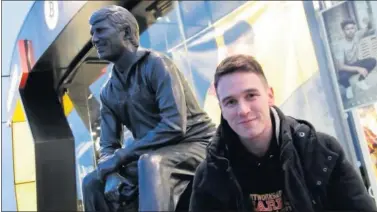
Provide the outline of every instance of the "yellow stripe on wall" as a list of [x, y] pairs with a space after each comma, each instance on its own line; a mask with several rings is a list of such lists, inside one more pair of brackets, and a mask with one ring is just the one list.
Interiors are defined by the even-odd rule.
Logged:
[[[18, 122], [22, 122], [26, 121], [26, 118], [21, 100], [20, 98], [16, 100], [16, 102], [15, 109], [12, 117], [12, 121], [13, 123]], [[71, 113], [74, 108], [73, 104], [71, 100], [67, 94], [64, 94], [63, 98], [62, 99], [64, 112], [65, 116], [67, 116]]]
[[71, 113], [74, 108], [74, 106], [70, 98], [66, 92], [65, 94], [64, 94], [62, 99], [64, 112], [65, 116], [67, 116]]
[[19, 184], [15, 185], [16, 196], [17, 208], [18, 211], [37, 211], [37, 207], [36, 190], [36, 183], [35, 181], [27, 183]]
[[35, 159], [34, 142], [30, 130], [28, 123], [26, 121], [20, 122], [12, 123], [12, 137], [13, 155], [14, 177], [17, 207], [19, 211], [37, 211], [36, 194], [36, 190]]
[[21, 102], [21, 99], [20, 98], [16, 100], [16, 104], [14, 112], [12, 117], [12, 121], [13, 123], [16, 122], [22, 122], [26, 121], [26, 117], [24, 111], [23, 106]]

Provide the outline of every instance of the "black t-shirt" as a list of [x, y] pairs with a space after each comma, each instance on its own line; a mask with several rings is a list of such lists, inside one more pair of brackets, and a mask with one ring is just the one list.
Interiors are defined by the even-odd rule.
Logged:
[[[280, 160], [280, 149], [275, 135], [273, 135], [269, 148], [265, 155], [261, 157], [258, 157], [247, 151], [247, 150], [243, 145], [238, 138], [233, 137], [233, 139], [228, 142], [230, 162], [239, 184], [241, 186], [244, 197], [245, 203], [249, 208], [254, 207], [254, 211], [268, 211], [275, 212], [292, 211], [288, 201], [284, 197], [283, 191], [284, 185], [284, 177]], [[273, 123], [273, 129], [275, 129], [275, 123]]]

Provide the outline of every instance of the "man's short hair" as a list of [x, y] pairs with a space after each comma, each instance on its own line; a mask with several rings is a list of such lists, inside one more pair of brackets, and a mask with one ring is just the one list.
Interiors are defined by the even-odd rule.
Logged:
[[223, 35], [225, 45], [228, 45], [232, 43], [238, 39], [242, 36], [252, 31], [253, 30], [251, 25], [245, 21], [244, 22], [243, 20], [238, 22], [230, 28], [225, 31]]
[[355, 21], [351, 19], [346, 19], [348, 20], [345, 20], [341, 22], [341, 27], [343, 31], [345, 27], [346, 26], [350, 24], [356, 25], [356, 22]]
[[129, 41], [136, 47], [140, 46], [139, 45], [139, 27], [136, 18], [126, 9], [122, 7], [114, 5], [110, 5], [102, 8], [94, 12], [91, 16], [89, 21], [90, 25], [94, 25], [94, 24], [103, 20], [108, 19], [113, 26], [119, 31], [120, 31], [124, 30], [127, 26], [130, 28], [132, 35], [132, 39]]
[[259, 76], [266, 86], [268, 86], [268, 82], [264, 74], [262, 67], [254, 57], [247, 55], [240, 54], [236, 55], [230, 56], [226, 58], [217, 66], [215, 74], [214, 84], [216, 89], [217, 89], [218, 83], [222, 76], [237, 72], [248, 72], [253, 73]]

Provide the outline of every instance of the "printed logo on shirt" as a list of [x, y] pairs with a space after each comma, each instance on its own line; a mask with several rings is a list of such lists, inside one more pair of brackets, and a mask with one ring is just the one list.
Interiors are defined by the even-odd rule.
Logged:
[[263, 194], [250, 194], [250, 198], [253, 204], [255, 212], [290, 212], [292, 211], [292, 207], [288, 201], [284, 200], [282, 191], [280, 189], [279, 191], [271, 193]]

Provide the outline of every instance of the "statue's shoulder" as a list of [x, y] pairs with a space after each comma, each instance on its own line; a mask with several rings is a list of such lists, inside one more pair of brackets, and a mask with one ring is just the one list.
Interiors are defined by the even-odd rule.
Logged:
[[169, 57], [165, 54], [161, 52], [156, 51], [151, 49], [143, 49], [140, 51], [144, 52], [145, 55], [147, 55], [147, 58], [149, 62], [162, 61], [166, 60], [168, 59], [169, 61]]
[[111, 73], [110, 71], [109, 76], [105, 81], [103, 85], [101, 86], [100, 90], [100, 94], [102, 97], [102, 95], [106, 96], [109, 90], [110, 85], [111, 87], [110, 83], [111, 85], [112, 71]]

